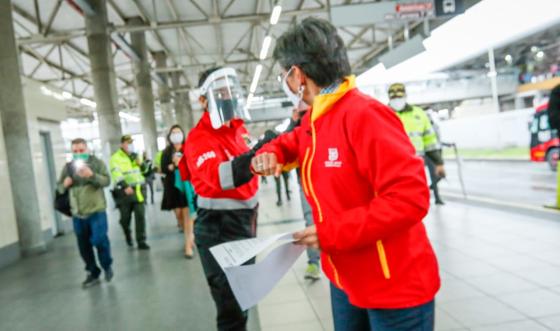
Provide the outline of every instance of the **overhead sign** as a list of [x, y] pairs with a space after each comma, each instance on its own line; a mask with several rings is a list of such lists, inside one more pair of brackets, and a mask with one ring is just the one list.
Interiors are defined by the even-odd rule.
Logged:
[[428, 17], [432, 17], [434, 14], [433, 6], [433, 2], [429, 1], [430, 2], [407, 3], [397, 4], [396, 9], [395, 18], [400, 19], [418, 19]]
[[361, 4], [333, 6], [330, 11], [332, 23], [336, 26], [350, 26], [369, 25], [379, 23], [390, 20], [415, 20], [428, 18], [432, 18], [438, 16], [451, 16], [464, 13], [464, 0], [420, 0], [415, 2], [389, 1]]
[[435, 12], [437, 17], [446, 16], [453, 16], [461, 14], [465, 12], [464, 1], [462, 0], [435, 0]]

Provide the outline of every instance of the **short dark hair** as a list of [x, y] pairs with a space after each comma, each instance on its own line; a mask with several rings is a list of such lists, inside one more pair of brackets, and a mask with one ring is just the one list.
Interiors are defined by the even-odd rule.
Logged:
[[170, 139], [171, 134], [173, 130], [177, 128], [183, 133], [183, 138], [185, 142], [186, 138], [185, 132], [182, 127], [178, 124], [174, 124], [176, 125], [171, 126], [168, 132], [167, 137], [166, 135], [168, 145], [173, 145], [173, 144]]
[[202, 86], [208, 77], [214, 72], [218, 70], [222, 69], [222, 67], [213, 67], [202, 72], [199, 76], [198, 86], [199, 88], [202, 87]]
[[83, 144], [87, 146], [87, 143], [85, 139], [81, 138], [76, 138], [71, 141], [71, 145], [74, 145]]
[[320, 87], [326, 87], [351, 74], [351, 69], [348, 58], [346, 48], [342, 39], [338, 34], [335, 27], [331, 23], [326, 20], [313, 17], [308, 17], [282, 35], [277, 41], [273, 56], [285, 70], [289, 70], [292, 66], [296, 65]]

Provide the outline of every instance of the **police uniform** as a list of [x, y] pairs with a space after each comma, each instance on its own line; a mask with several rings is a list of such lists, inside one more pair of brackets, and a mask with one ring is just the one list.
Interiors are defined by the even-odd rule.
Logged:
[[[145, 245], [146, 238], [145, 227], [145, 207], [144, 203], [145, 187], [145, 180], [140, 167], [135, 158], [122, 149], [120, 149], [112, 155], [110, 161], [110, 170], [117, 194], [116, 202], [121, 214], [120, 223], [123, 229], [128, 244], [132, 246], [132, 240], [130, 226], [132, 213], [134, 212], [136, 241], [139, 247]], [[131, 195], [127, 195], [123, 192], [127, 187], [131, 187], [135, 192]], [[128, 135], [122, 137], [121, 142], [127, 141], [132, 142], [132, 138]]]

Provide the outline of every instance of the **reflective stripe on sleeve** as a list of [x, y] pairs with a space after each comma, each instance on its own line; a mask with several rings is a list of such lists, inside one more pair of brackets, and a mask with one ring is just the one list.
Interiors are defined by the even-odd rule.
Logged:
[[258, 203], [258, 198], [255, 196], [247, 200], [241, 200], [222, 198], [207, 198], [199, 196], [197, 201], [198, 203], [198, 207], [200, 208], [212, 210], [227, 210], [248, 209], [252, 209], [256, 207]]
[[222, 190], [227, 190], [235, 188], [233, 174], [232, 161], [226, 161], [228, 162], [224, 162], [219, 165], [219, 179]]

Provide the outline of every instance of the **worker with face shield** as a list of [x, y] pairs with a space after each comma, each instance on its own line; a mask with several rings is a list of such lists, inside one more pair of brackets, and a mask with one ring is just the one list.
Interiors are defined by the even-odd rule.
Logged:
[[[202, 117], [198, 123], [190, 132], [184, 145], [183, 157], [179, 165], [182, 178], [191, 180], [198, 197], [198, 217], [194, 228], [195, 240], [208, 284], [217, 309], [217, 330], [246, 330], [247, 312], [241, 310], [232, 292], [225, 275], [211, 254], [208, 248], [225, 242], [255, 237], [258, 205], [257, 196], [258, 180], [250, 171], [250, 160], [264, 142], [259, 142], [251, 149], [248, 144], [248, 132], [244, 125], [244, 120], [250, 119], [245, 103], [244, 94], [233, 68], [213, 68], [202, 73], [199, 82], [200, 95], [199, 102], [204, 110]], [[247, 264], [254, 263], [251, 259]]]

